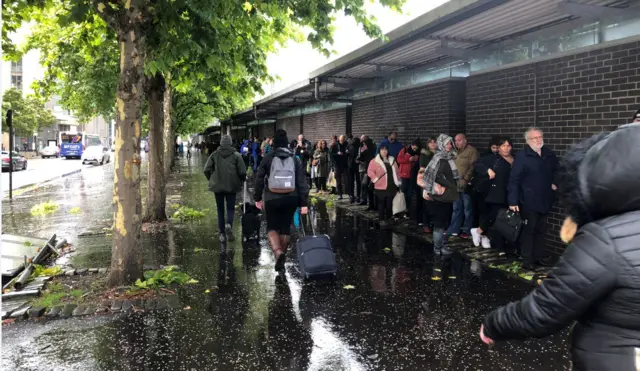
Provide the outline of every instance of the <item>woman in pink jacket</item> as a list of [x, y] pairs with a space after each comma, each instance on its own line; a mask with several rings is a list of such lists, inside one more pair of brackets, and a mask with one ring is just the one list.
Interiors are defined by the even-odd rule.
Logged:
[[369, 164], [367, 174], [374, 185], [374, 190], [377, 200], [380, 224], [381, 229], [389, 226], [388, 220], [391, 219], [393, 200], [401, 183], [399, 175], [399, 167], [393, 156], [389, 155], [388, 147], [382, 143], [379, 148], [379, 154]]

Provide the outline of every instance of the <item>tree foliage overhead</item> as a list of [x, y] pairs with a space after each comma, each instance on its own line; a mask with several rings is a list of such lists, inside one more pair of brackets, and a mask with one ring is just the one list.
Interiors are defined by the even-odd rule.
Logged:
[[56, 124], [57, 121], [54, 115], [48, 110], [44, 108], [44, 101], [31, 96], [23, 97], [22, 92], [14, 88], [5, 91], [3, 95], [2, 108], [2, 125], [6, 126], [6, 113], [10, 108], [13, 112], [13, 119], [12, 124], [16, 134], [20, 136], [31, 136], [41, 128], [50, 126]]

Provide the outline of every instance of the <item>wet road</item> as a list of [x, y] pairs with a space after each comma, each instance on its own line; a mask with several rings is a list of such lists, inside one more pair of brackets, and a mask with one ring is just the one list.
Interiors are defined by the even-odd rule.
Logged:
[[[21, 170], [13, 173], [13, 186], [14, 190], [18, 188], [44, 182], [87, 167], [88, 165], [82, 165], [80, 160], [68, 160], [61, 158], [52, 158], [50, 159], [34, 159], [28, 160], [28, 167], [26, 171]], [[1, 182], [2, 190], [4, 194], [8, 193], [9, 185], [9, 172], [3, 172], [1, 176]]]
[[[436, 259], [424, 242], [391, 232], [374, 230], [372, 223], [341, 211], [319, 205], [315, 218], [316, 230], [331, 237], [340, 267], [340, 276], [336, 282], [303, 283], [293, 260], [295, 251], [290, 248], [286, 279], [278, 278], [273, 269], [274, 260], [265, 240], [255, 245], [234, 242], [223, 248], [217, 240], [214, 201], [200, 172], [202, 164], [196, 155], [189, 167], [183, 159], [177, 175], [170, 185], [171, 202], [181, 202], [192, 207], [211, 210], [205, 219], [165, 232], [144, 236], [146, 264], [179, 264], [200, 283], [180, 289], [181, 300], [191, 310], [60, 320], [38, 324], [27, 321], [4, 327], [2, 333], [3, 350], [1, 368], [9, 370], [559, 370], [568, 369], [567, 332], [546, 339], [499, 344], [492, 351], [479, 341], [477, 334], [482, 317], [493, 308], [519, 298], [532, 289], [521, 281], [508, 280], [495, 271], [482, 271], [476, 264], [454, 256], [448, 259]], [[11, 205], [18, 215], [32, 204], [54, 197], [68, 207], [79, 206], [87, 211], [83, 218], [65, 222], [66, 216], [35, 222], [24, 216], [11, 217], [3, 207], [3, 223], [10, 217], [12, 233], [25, 232], [30, 227], [42, 232], [61, 229], [70, 234], [78, 253], [73, 263], [88, 266], [108, 266], [110, 240], [105, 236], [78, 239], [74, 235], [93, 224], [108, 221], [112, 174], [108, 168], [96, 168], [103, 173], [103, 180], [94, 182], [95, 177], [85, 178], [85, 172], [56, 183], [43, 193], [22, 198], [23, 206]]]

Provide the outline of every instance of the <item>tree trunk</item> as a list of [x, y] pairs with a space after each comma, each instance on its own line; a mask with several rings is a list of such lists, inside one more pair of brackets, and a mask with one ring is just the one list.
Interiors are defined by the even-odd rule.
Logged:
[[166, 182], [164, 162], [164, 153], [165, 149], [164, 145], [163, 134], [164, 117], [163, 110], [163, 97], [165, 85], [165, 80], [160, 74], [156, 74], [156, 76], [149, 78], [146, 88], [149, 113], [149, 149], [148, 188], [148, 193], [146, 214], [144, 218], [144, 222], [158, 222], [167, 220], [166, 211]]
[[163, 130], [164, 152], [164, 165], [165, 179], [169, 179], [175, 148], [173, 139], [172, 113], [172, 90], [170, 84], [167, 84], [165, 89], [163, 105], [164, 107], [164, 126]]
[[117, 31], [121, 54], [120, 63], [120, 73], [116, 98], [117, 102], [113, 201], [114, 217], [112, 256], [108, 285], [113, 286], [127, 285], [142, 277], [143, 259], [140, 241], [142, 208], [140, 190], [140, 143], [142, 112], [143, 77], [143, 42], [141, 38], [142, 32], [134, 17], [135, 12], [129, 12], [128, 21]]

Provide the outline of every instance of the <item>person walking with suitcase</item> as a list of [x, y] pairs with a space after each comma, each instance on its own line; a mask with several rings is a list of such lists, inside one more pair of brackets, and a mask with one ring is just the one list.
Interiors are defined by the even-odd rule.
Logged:
[[286, 131], [279, 129], [275, 134], [273, 141], [274, 150], [265, 156], [256, 173], [254, 199], [258, 208], [265, 211], [267, 224], [267, 235], [276, 260], [275, 270], [283, 273], [285, 266], [285, 255], [291, 240], [291, 225], [294, 214], [299, 206], [302, 215], [306, 215], [308, 211], [308, 203], [309, 187], [302, 161], [296, 158], [293, 152], [287, 148], [289, 144]]
[[[241, 155], [232, 146], [232, 141], [230, 135], [224, 135], [221, 139], [221, 145], [208, 159], [204, 169], [204, 173], [208, 180], [209, 184], [209, 191], [214, 192], [217, 206], [219, 237], [221, 242], [234, 241], [232, 230], [234, 215], [234, 208], [237, 193], [242, 190], [242, 185], [246, 178], [246, 167]], [[227, 217], [225, 222], [225, 200]]]

